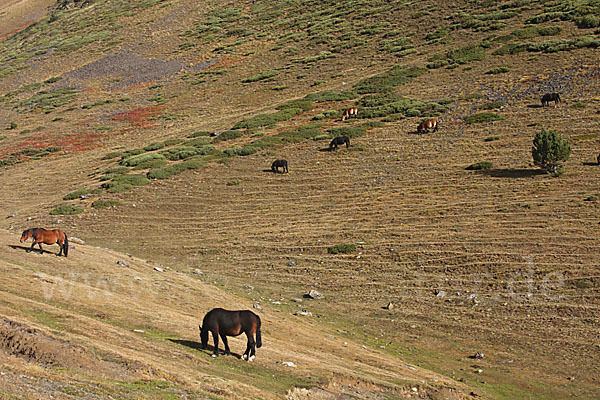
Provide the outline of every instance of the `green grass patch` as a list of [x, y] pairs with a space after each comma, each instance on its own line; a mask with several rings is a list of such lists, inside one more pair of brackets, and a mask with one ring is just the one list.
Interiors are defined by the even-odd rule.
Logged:
[[134, 155], [126, 158], [120, 161], [120, 164], [127, 167], [134, 167], [142, 163], [146, 163], [149, 161], [156, 159], [165, 159], [165, 155], [158, 153], [142, 153], [144, 154]]
[[72, 215], [81, 213], [85, 210], [81, 207], [72, 205], [64, 204], [66, 205], [61, 205], [57, 207], [50, 211], [49, 215]]
[[480, 123], [491, 122], [500, 120], [504, 120], [505, 118], [495, 113], [489, 112], [482, 112], [484, 113], [479, 113], [475, 114], [465, 117], [464, 121], [469, 124], [476, 123]]
[[345, 127], [340, 127], [332, 128], [328, 130], [330, 137], [346, 136], [350, 138], [354, 138], [362, 136], [366, 134], [366, 129], [361, 126], [352, 127], [348, 126], [343, 126]]
[[101, 187], [105, 189], [111, 193], [119, 193], [127, 191], [136, 186], [141, 186], [147, 184], [149, 181], [147, 177], [143, 175], [139, 174], [129, 174], [125, 175], [119, 175], [114, 177], [111, 182], [106, 182], [102, 183]]
[[231, 130], [225, 131], [218, 135], [214, 140], [216, 142], [221, 141], [225, 141], [234, 139], [242, 137], [245, 134], [237, 129], [236, 131], [234, 126], [234, 130]]
[[280, 73], [278, 71], [274, 70], [267, 70], [269, 71], [264, 71], [251, 76], [242, 80], [243, 83], [248, 83], [266, 80], [273, 80], [269, 78], [272, 78]]
[[482, 110], [493, 110], [498, 109], [504, 106], [505, 102], [501, 100], [497, 100], [493, 101], [487, 102], [479, 106], [478, 108]]
[[327, 248], [328, 253], [331, 254], [346, 254], [354, 252], [356, 249], [356, 245], [354, 244], [339, 244]]
[[587, 107], [588, 106], [587, 103], [580, 101], [579, 101], [575, 103], [571, 105], [570, 104], [570, 108], [579, 109], [583, 109]]
[[381, 94], [369, 95], [364, 97], [358, 101], [358, 105], [361, 106], [360, 113], [360, 118], [370, 118], [387, 117], [393, 115], [400, 117], [413, 116], [434, 116], [444, 111], [446, 107], [437, 103], [431, 102], [424, 102], [404, 97], [396, 93], [383, 93]]
[[485, 73], [485, 74], [492, 75], [500, 74], [509, 72], [510, 70], [508, 67], [504, 66], [499, 66], [501, 67], [496, 67], [491, 69], [486, 72]]
[[92, 191], [89, 189], [80, 189], [69, 193], [63, 197], [63, 200], [70, 200], [77, 199], [90, 193]]
[[[272, 126], [279, 122], [286, 121], [303, 112], [302, 108], [286, 108], [286, 109], [278, 111], [274, 113], [266, 114], [261, 114], [251, 118], [240, 121], [233, 126], [232, 130], [244, 129], [252, 129]], [[223, 133], [216, 138], [218, 139]]]
[[470, 165], [465, 169], [468, 170], [487, 170], [492, 168], [493, 164], [492, 162], [488, 161], [482, 161]]
[[119, 206], [121, 203], [119, 201], [113, 200], [104, 200], [101, 199], [94, 201], [91, 206], [97, 209], [114, 207]]
[[238, 179], [234, 179], [229, 181], [225, 184], [228, 186], [236, 186], [241, 184], [241, 181]]
[[485, 137], [484, 142], [490, 142], [500, 140], [500, 137], [498, 136], [491, 136], [486, 138]]
[[398, 65], [394, 67], [387, 72], [364, 79], [358, 82], [353, 89], [359, 94], [375, 93], [388, 91], [401, 84], [409, 82], [413, 79], [425, 73], [427, 70], [421, 67], [406, 67]]

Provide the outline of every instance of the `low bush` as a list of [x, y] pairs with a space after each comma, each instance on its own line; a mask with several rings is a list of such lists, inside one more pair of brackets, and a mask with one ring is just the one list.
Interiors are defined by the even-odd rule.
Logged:
[[322, 102], [341, 101], [351, 100], [356, 98], [360, 95], [355, 91], [350, 91], [335, 93], [337, 92], [325, 91], [317, 93], [308, 95], [303, 98], [306, 100], [318, 103]]
[[498, 136], [490, 136], [492, 137], [488, 137], [484, 139], [484, 142], [488, 142], [500, 140], [500, 137]]
[[122, 152], [116, 151], [118, 152], [112, 152], [108, 153], [102, 157], [102, 160], [107, 160], [115, 158], [122, 156]]
[[199, 132], [195, 132], [189, 135], [188, 134], [188, 138], [205, 137], [210, 136], [211, 134], [211, 132], [207, 131], [197, 131]]
[[153, 168], [157, 168], [162, 167], [168, 164], [168, 162], [164, 159], [154, 158], [156, 159], [151, 159], [140, 163], [134, 167], [133, 166], [133, 170], [139, 170]]
[[243, 83], [248, 83], [271, 79], [270, 79], [279, 74], [278, 71], [274, 70], [267, 70], [269, 71], [264, 71], [251, 76], [247, 78], [242, 80]]
[[69, 193], [63, 197], [63, 200], [70, 200], [77, 199], [90, 193], [92, 191], [89, 189], [80, 189]]
[[52, 210], [49, 214], [52, 215], [72, 215], [81, 213], [85, 210], [81, 207], [66, 204], [57, 207]]
[[362, 136], [367, 133], [365, 127], [351, 127], [348, 126], [344, 127], [331, 128], [328, 131], [331, 137], [348, 136], [346, 137], [353, 138]]
[[496, 101], [491, 101], [483, 104], [478, 107], [479, 109], [486, 110], [491, 110], [498, 109], [504, 106], [505, 102], [501, 100], [494, 100]]
[[492, 68], [492, 69], [487, 71], [485, 74], [491, 75], [496, 74], [506, 73], [510, 71], [509, 67], [501, 66], [500, 67]]
[[359, 94], [375, 93], [387, 91], [401, 84], [409, 82], [414, 78], [424, 74], [427, 70], [426, 68], [418, 67], [407, 67], [398, 65], [394, 67], [387, 72], [364, 79], [355, 84], [353, 89]]
[[489, 112], [483, 112], [485, 113], [481, 113], [475, 114], [465, 117], [464, 121], [469, 124], [474, 123], [478, 123], [491, 122], [499, 120], [504, 120], [505, 118], [497, 114]]
[[356, 249], [356, 245], [354, 244], [339, 244], [327, 248], [328, 253], [331, 254], [346, 254], [354, 252]]
[[243, 132], [242, 132], [238, 130], [228, 130], [223, 132], [214, 139], [214, 141], [225, 141], [238, 138], [243, 136]]
[[492, 162], [488, 161], [482, 161], [469, 165], [471, 166], [466, 167], [466, 170], [486, 170], [491, 169], [493, 165]]
[[120, 205], [121, 204], [119, 201], [113, 200], [104, 200], [100, 199], [95, 201], [91, 204], [92, 207], [97, 209], [104, 208], [115, 207]]
[[121, 165], [129, 167], [134, 167], [142, 163], [145, 163], [152, 160], [157, 159], [165, 159], [165, 155], [158, 153], [142, 153], [142, 154], [131, 156], [121, 160], [120, 163]]
[[114, 177], [112, 181], [103, 183], [101, 187], [106, 189], [112, 193], [118, 193], [126, 191], [136, 186], [141, 186], [146, 184], [149, 182], [146, 176], [139, 174], [129, 174], [125, 175], [119, 175]]

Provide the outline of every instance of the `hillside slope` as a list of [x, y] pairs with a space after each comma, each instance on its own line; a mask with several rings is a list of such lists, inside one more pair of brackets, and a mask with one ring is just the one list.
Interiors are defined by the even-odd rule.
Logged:
[[[35, 307], [49, 313], [53, 306], [107, 335], [83, 340], [71, 324], [16, 315], [6, 306], [5, 317], [110, 353], [162, 372], [148, 377], [153, 381], [164, 377], [179, 393], [195, 389], [201, 396], [244, 397], [246, 389], [265, 397], [281, 397], [293, 386], [325, 388], [341, 395], [362, 387], [359, 397], [407, 397], [414, 379], [457, 389], [456, 397], [473, 392], [486, 398], [511, 399], [598, 398], [600, 368], [598, 350], [600, 226], [598, 218], [600, 130], [597, 63], [600, 10], [594, 1], [420, 2], [298, 0], [245, 2], [169, 0], [60, 2], [40, 22], [0, 41], [0, 176], [3, 182], [0, 215], [6, 216], [3, 242], [15, 243], [21, 230], [34, 226], [59, 227], [97, 247], [76, 247], [67, 261], [10, 248], [5, 265], [18, 265], [15, 283], [8, 283], [1, 300], [12, 305], [36, 286]], [[108, 322], [87, 319], [108, 306], [102, 301], [84, 297], [69, 306], [40, 298], [41, 285], [24, 271], [58, 267], [64, 277], [80, 268], [97, 270], [96, 257], [114, 273], [132, 278], [115, 265], [116, 251], [171, 267], [162, 275], [136, 260], [135, 274], [159, 289], [151, 296], [129, 300], [110, 288]], [[196, 322], [211, 306], [248, 307], [262, 303], [275, 340], [260, 351], [258, 367], [240, 367], [231, 360], [210, 364], [203, 353], [167, 339], [194, 340]], [[560, 178], [549, 176], [532, 164], [531, 140], [542, 128], [555, 130], [571, 143], [572, 153]], [[189, 361], [207, 367], [210, 376], [228, 379], [225, 389], [197, 381], [199, 369], [185, 370]], [[439, 132], [416, 135], [416, 125], [433, 116], [441, 122]], [[290, 174], [272, 174], [269, 167], [276, 157], [289, 160]], [[543, 108], [539, 98], [546, 92], [559, 92], [564, 102]], [[351, 147], [328, 151], [330, 139], [341, 135], [350, 136]], [[356, 348], [361, 364], [349, 366], [344, 340]], [[138, 366], [106, 379], [142, 379]], [[359, 118], [341, 122], [342, 109], [358, 106]], [[423, 396], [452, 398], [448, 392], [422, 386]], [[150, 387], [131, 386], [130, 395], [163, 389], [164, 382]], [[483, 160], [493, 163], [490, 169], [470, 172], [464, 168]], [[301, 299], [312, 288], [324, 293], [325, 301]], [[103, 357], [83, 371], [112, 369]], [[156, 355], [169, 350], [186, 354], [184, 361]], [[290, 314], [302, 308], [314, 314], [303, 321]], [[362, 361], [362, 345], [380, 352]], [[291, 371], [279, 362], [292, 360], [299, 366]], [[407, 362], [434, 372], [408, 370]], [[331, 333], [338, 342], [319, 345]], [[349, 252], [335, 254], [337, 244]]]

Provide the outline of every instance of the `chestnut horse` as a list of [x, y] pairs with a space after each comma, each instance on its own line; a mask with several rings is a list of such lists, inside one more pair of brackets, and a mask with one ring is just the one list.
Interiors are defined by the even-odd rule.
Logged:
[[[239, 336], [242, 332], [246, 334], [248, 340], [246, 350], [241, 358], [249, 361], [253, 361], [255, 357], [255, 348], [260, 348], [262, 344], [261, 334], [260, 330], [261, 326], [261, 321], [259, 316], [248, 310], [231, 311], [220, 308], [215, 308], [207, 313], [204, 318], [200, 328], [201, 348], [206, 349], [208, 341], [209, 333], [212, 333], [214, 344], [214, 349], [212, 357], [218, 357], [218, 344], [220, 335], [225, 347], [225, 355], [231, 355], [227, 340], [227, 336]], [[256, 343], [253, 335], [256, 334]]]
[[417, 128], [417, 132], [420, 133], [428, 133], [430, 128], [434, 130], [431, 132], [436, 132], [438, 129], [438, 121], [435, 119], [430, 119], [432, 120], [427, 120], [422, 122]]
[[280, 166], [282, 169], [282, 173], [286, 173], [289, 172], [288, 169], [288, 164], [287, 160], [283, 159], [279, 160], [275, 160], [272, 164], [271, 169], [274, 173], [278, 173]]
[[341, 118], [341, 121], [345, 121], [346, 119], [350, 118], [350, 116], [354, 115], [355, 118], [358, 118], [358, 108], [354, 107], [353, 108], [349, 108], [345, 110], [344, 111]]
[[67, 236], [63, 231], [57, 229], [55, 230], [47, 230], [43, 228], [31, 228], [24, 231], [20, 239], [21, 243], [25, 242], [28, 238], [33, 237], [33, 241], [31, 247], [26, 251], [28, 252], [32, 251], [35, 245], [39, 244], [40, 253], [43, 254], [41, 243], [50, 245], [57, 244], [61, 247], [57, 256], [61, 256], [64, 251], [64, 256], [67, 257], [69, 248]]

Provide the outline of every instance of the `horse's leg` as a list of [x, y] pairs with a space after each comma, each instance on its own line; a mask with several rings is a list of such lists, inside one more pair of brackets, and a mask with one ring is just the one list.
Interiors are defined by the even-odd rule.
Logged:
[[247, 339], [247, 346], [242, 357], [243, 360], [247, 360], [249, 356], [250, 351], [251, 347], [250, 336], [247, 331], [246, 333]]
[[255, 356], [255, 347], [256, 345], [253, 334], [251, 332], [247, 332], [248, 340], [248, 345], [250, 348], [250, 353], [248, 359], [249, 362], [252, 362], [254, 360]]
[[225, 349], [225, 355], [229, 355], [231, 354], [226, 335], [224, 334], [220, 334], [220, 336], [223, 342]]
[[27, 252], [31, 252], [33, 249], [36, 243], [36, 242], [35, 238], [34, 238], [30, 247], [27, 251]]
[[58, 256], [60, 257], [62, 255], [63, 249], [63, 242], [59, 237], [56, 242], [59, 246], [60, 249], [59, 250]]
[[217, 357], [218, 355], [219, 333], [215, 330], [211, 331], [214, 341], [214, 350], [212, 356], [213, 357]]

